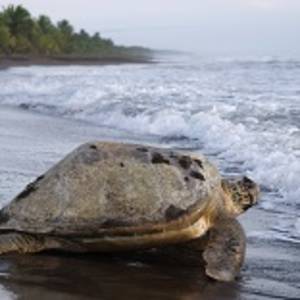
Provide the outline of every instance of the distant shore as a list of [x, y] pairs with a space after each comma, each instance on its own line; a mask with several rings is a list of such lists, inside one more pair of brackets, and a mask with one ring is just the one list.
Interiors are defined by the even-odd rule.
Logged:
[[154, 59], [144, 57], [114, 56], [93, 57], [91, 56], [86, 57], [82, 56], [26, 56], [0, 56], [0, 69], [6, 69], [11, 67], [40, 65], [45, 66], [53, 66], [82, 65], [107, 65], [130, 64], [144, 64], [155, 63]]

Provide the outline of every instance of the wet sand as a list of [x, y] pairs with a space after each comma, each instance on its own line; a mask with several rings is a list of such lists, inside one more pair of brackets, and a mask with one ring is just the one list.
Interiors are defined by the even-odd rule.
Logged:
[[[174, 264], [154, 263], [150, 264], [142, 259], [130, 258], [114, 258], [101, 255], [78, 255], [50, 253], [35, 255], [7, 255], [0, 257], [0, 299], [7, 299], [97, 299], [183, 299], [187, 300], [202, 299], [238, 299], [247, 300], [288, 299], [300, 299], [300, 267], [299, 244], [274, 240], [271, 236], [266, 235], [267, 230], [276, 224], [276, 214], [265, 211], [258, 207], [252, 209], [240, 218], [248, 236], [248, 244], [246, 262], [237, 281], [232, 283], [219, 283], [206, 278], [202, 269], [183, 266], [174, 261]], [[116, 132], [109, 128], [103, 129], [85, 123], [45, 116], [23, 110], [0, 106], [0, 200], [2, 205], [6, 203], [30, 181], [47, 169], [80, 143], [90, 140], [109, 139], [112, 135], [117, 136]]]

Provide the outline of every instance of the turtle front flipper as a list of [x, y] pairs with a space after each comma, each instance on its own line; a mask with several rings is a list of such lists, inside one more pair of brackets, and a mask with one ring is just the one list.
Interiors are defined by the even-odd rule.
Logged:
[[236, 219], [230, 218], [222, 218], [217, 221], [208, 233], [208, 241], [203, 253], [203, 257], [206, 263], [205, 269], [208, 276], [220, 281], [233, 281], [239, 272], [244, 260], [246, 245], [246, 239], [244, 231], [240, 223]]

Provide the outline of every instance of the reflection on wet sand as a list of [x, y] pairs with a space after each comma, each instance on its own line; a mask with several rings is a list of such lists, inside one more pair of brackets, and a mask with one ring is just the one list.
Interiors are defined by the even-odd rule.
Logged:
[[7, 256], [1, 258], [0, 267], [2, 275], [0, 282], [6, 289], [17, 295], [19, 299], [43, 300], [62, 299], [104, 299], [176, 299], [184, 300], [235, 299], [239, 299], [236, 283], [227, 284], [215, 282], [206, 278], [202, 269], [156, 264], [145, 264], [134, 260], [110, 258], [100, 258], [96, 255], [82, 256], [73, 256], [50, 254], [41, 255]]

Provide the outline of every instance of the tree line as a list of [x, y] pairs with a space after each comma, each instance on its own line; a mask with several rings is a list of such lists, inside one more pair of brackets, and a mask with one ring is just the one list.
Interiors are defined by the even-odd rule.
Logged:
[[150, 50], [139, 47], [126, 47], [116, 46], [111, 39], [102, 38], [98, 32], [91, 35], [82, 28], [79, 32], [75, 32], [74, 28], [68, 21], [64, 19], [54, 24], [48, 16], [42, 15], [36, 18], [32, 17], [29, 11], [21, 5], [16, 6], [10, 5], [0, 10], [0, 55], [30, 55], [53, 56], [65, 55], [90, 56], [101, 56], [127, 54], [140, 55], [148, 54]]

